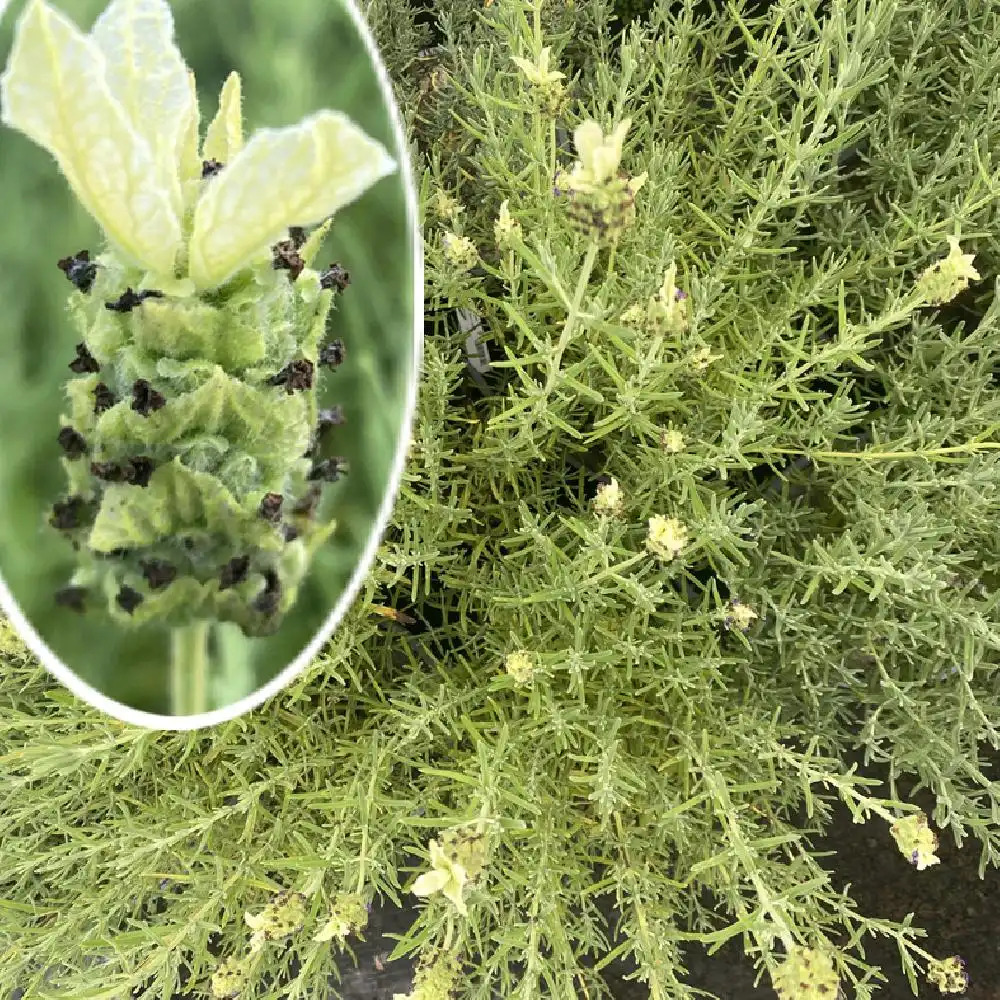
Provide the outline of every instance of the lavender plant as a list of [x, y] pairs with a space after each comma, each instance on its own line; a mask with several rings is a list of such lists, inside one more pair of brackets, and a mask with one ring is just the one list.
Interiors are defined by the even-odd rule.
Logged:
[[[0, 829], [5, 848], [2, 986], [46, 996], [337, 994], [372, 908], [412, 902], [417, 912], [382, 965], [419, 958], [410, 997], [608, 997], [604, 971], [620, 960], [654, 1000], [694, 998], [684, 956], [737, 940], [781, 1000], [873, 1000], [887, 976], [869, 950], [875, 938], [890, 942], [915, 995], [956, 994], [985, 979], [991, 954], [959, 954], [917, 926], [864, 908], [813, 845], [838, 810], [865, 827], [872, 863], [916, 882], [947, 871], [946, 847], [978, 852], [981, 875], [1000, 864], [999, 804], [989, 751], [998, 747], [1000, 415], [995, 80], [1000, 27], [990, 4], [796, 0], [764, 6], [656, 2], [647, 20], [612, 40], [609, 0], [451, 0], [437, 5], [436, 38], [406, 3], [374, 0], [365, 8], [394, 73], [423, 173], [428, 332], [419, 413], [399, 502], [360, 601], [308, 672], [266, 707], [209, 733], [148, 735], [71, 706], [4, 631], [8, 789]], [[476, 315], [489, 364], [481, 384], [470, 377], [467, 316]], [[854, 752], [888, 768], [885, 788], [851, 768]], [[908, 794], [916, 785], [934, 801], [924, 812]]]
[[4, 121], [51, 152], [77, 197], [104, 229], [109, 247], [93, 259], [86, 249], [58, 261], [72, 285], [71, 314], [80, 337], [66, 390], [70, 405], [58, 437], [68, 480], [66, 495], [53, 506], [50, 522], [78, 553], [76, 574], [55, 600], [77, 612], [106, 610], [119, 627], [155, 623], [174, 629], [176, 714], [195, 714], [206, 707], [208, 628], [215, 622], [235, 622], [249, 637], [273, 633], [291, 607], [313, 556], [336, 526], [314, 517], [322, 486], [342, 475], [344, 460], [324, 454], [323, 437], [344, 418], [338, 409], [320, 409], [315, 389], [323, 368], [336, 369], [344, 360], [344, 342], [326, 337], [333, 297], [347, 288], [349, 274], [337, 263], [319, 271], [311, 266], [335, 214], [396, 168], [386, 150], [339, 112], [320, 111], [294, 127], [261, 130], [244, 142], [239, 74], [230, 74], [220, 96], [218, 112], [200, 141], [195, 81], [174, 44], [171, 8], [162, 0], [113, 0], [86, 36], [44, 0], [33, 0], [21, 18], [0, 92]]

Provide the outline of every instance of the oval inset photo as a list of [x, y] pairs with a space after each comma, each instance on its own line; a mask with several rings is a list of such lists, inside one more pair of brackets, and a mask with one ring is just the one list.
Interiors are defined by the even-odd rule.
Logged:
[[0, 85], [0, 188], [3, 192], [0, 286], [0, 590], [5, 614], [40, 661], [77, 695], [121, 720], [155, 728], [186, 729], [214, 724], [246, 711], [281, 689], [317, 654], [358, 592], [391, 511], [410, 434], [421, 348], [422, 270], [415, 195], [399, 113], [370, 35], [351, 0], [289, 4], [192, 0], [14, 0], [0, 36], [7, 64]]

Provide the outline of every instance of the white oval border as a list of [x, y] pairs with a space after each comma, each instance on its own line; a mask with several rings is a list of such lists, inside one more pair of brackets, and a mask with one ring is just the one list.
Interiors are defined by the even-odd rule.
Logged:
[[[276, 676], [253, 693], [225, 708], [190, 716], [159, 715], [130, 708], [109, 698], [79, 678], [57, 658], [27, 620], [0, 573], [0, 606], [28, 648], [51, 674], [73, 693], [91, 705], [121, 721], [149, 729], [165, 731], [188, 731], [227, 722], [256, 708], [291, 683], [311, 662], [330, 638], [358, 594], [370, 569], [398, 495], [415, 415], [423, 350], [423, 313], [424, 297], [423, 240], [417, 217], [416, 192], [408, 143], [390, 80], [370, 30], [354, 0], [340, 0], [350, 15], [375, 69], [383, 100], [389, 109], [404, 181], [408, 225], [411, 231], [414, 281], [414, 329], [412, 367], [406, 395], [406, 406], [395, 457], [380, 509], [354, 572], [329, 616], [303, 651]], [[0, 0], [1, 18], [10, 0]]]

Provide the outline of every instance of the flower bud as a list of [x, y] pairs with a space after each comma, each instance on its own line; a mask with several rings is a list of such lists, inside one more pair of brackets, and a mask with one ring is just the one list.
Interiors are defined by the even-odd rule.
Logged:
[[689, 358], [689, 363], [694, 371], [704, 371], [715, 360], [721, 359], [724, 355], [713, 353], [710, 348], [706, 346], [698, 349], [691, 354]]
[[594, 509], [597, 514], [604, 517], [613, 516], [620, 516], [623, 510], [623, 500], [621, 490], [617, 480], [612, 477], [609, 482], [600, 484], [597, 490], [597, 494], [594, 500]]
[[650, 324], [656, 332], [680, 333], [689, 328], [690, 300], [686, 292], [674, 286], [676, 275], [676, 263], [671, 263], [670, 267], [666, 270], [661, 288], [649, 301], [647, 313]]
[[969, 286], [970, 280], [980, 280], [981, 276], [972, 265], [974, 254], [961, 254], [958, 239], [950, 235], [947, 240], [951, 249], [947, 257], [925, 269], [917, 280], [916, 289], [927, 304], [938, 305], [950, 301]]
[[909, 815], [895, 822], [890, 829], [891, 834], [902, 854], [920, 871], [937, 864], [941, 861], [934, 853], [938, 846], [938, 837], [929, 827], [926, 815], [921, 812]]
[[645, 173], [631, 179], [619, 169], [624, 138], [631, 124], [627, 118], [606, 137], [596, 122], [586, 121], [575, 130], [574, 137], [579, 158], [570, 172], [558, 170], [554, 183], [554, 195], [567, 198], [569, 218], [575, 227], [594, 239], [614, 238], [634, 220], [635, 194], [646, 181]]
[[669, 453], [679, 453], [685, 448], [685, 442], [683, 436], [678, 430], [670, 428], [662, 431], [660, 439], [660, 445], [663, 450]]
[[343, 940], [365, 926], [368, 921], [368, 911], [363, 898], [359, 894], [340, 892], [334, 898], [328, 918], [321, 930], [314, 936], [313, 941], [323, 942], [335, 939]]
[[507, 655], [504, 665], [506, 670], [514, 679], [517, 684], [526, 684], [533, 678], [535, 670], [535, 662], [531, 654], [523, 651], [516, 651]]
[[445, 190], [438, 188], [432, 201], [432, 207], [440, 219], [447, 221], [454, 221], [457, 217], [465, 209]]
[[522, 232], [520, 223], [511, 217], [508, 206], [510, 201], [504, 200], [500, 207], [498, 217], [494, 225], [494, 231], [496, 242], [500, 248], [510, 248], [515, 240], [521, 240]]
[[624, 325], [634, 327], [645, 327], [647, 319], [646, 307], [640, 303], [634, 303], [625, 310], [621, 315], [620, 320]]
[[247, 926], [265, 940], [274, 941], [290, 936], [304, 926], [306, 897], [301, 893], [284, 890], [275, 895], [267, 905], [257, 914], [247, 912], [244, 916]]
[[211, 979], [211, 994], [217, 1000], [228, 1000], [239, 995], [247, 984], [249, 960], [245, 957], [231, 957], [226, 959], [218, 966]]
[[760, 617], [754, 610], [734, 597], [729, 603], [728, 609], [723, 620], [726, 630], [735, 628], [745, 633], [749, 630], [751, 624]]
[[661, 516], [655, 516], [649, 519], [649, 526], [646, 547], [653, 554], [667, 561], [674, 559], [689, 541], [685, 524], [674, 518], [665, 518]]
[[449, 231], [442, 233], [442, 243], [446, 259], [453, 265], [463, 271], [467, 271], [478, 265], [480, 258], [474, 243], [468, 238], [459, 236]]
[[409, 994], [397, 993], [393, 994], [393, 1000], [449, 1000], [454, 995], [461, 969], [460, 964], [455, 957], [444, 952], [433, 952], [426, 958], [422, 955], [414, 974], [414, 988]]
[[961, 956], [956, 955], [945, 959], [931, 959], [928, 964], [928, 968], [926, 974], [928, 981], [937, 987], [941, 993], [964, 993], [970, 984], [970, 980], [965, 961]]
[[834, 969], [833, 956], [829, 952], [793, 946], [781, 966], [772, 975], [772, 982], [780, 1000], [833, 1000], [838, 995], [839, 979]]

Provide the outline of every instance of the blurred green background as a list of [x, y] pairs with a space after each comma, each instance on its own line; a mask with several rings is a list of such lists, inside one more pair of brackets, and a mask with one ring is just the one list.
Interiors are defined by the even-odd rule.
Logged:
[[[64, 400], [63, 386], [78, 338], [64, 310], [70, 286], [55, 261], [86, 247], [97, 253], [103, 241], [98, 225], [77, 205], [51, 156], [19, 133], [0, 129], [0, 511], [0, 571], [28, 619], [60, 658], [79, 676], [113, 699], [144, 711], [167, 713], [169, 634], [158, 630], [121, 630], [107, 621], [54, 607], [53, 591], [67, 584], [74, 567], [71, 548], [46, 524], [49, 510], [66, 488], [56, 438]], [[316, 266], [338, 261], [351, 273], [351, 285], [336, 303], [329, 334], [345, 340], [348, 362], [322, 379], [321, 405], [342, 405], [348, 422], [331, 434], [325, 453], [344, 455], [351, 465], [347, 477], [328, 489], [321, 513], [338, 519], [337, 531], [313, 565], [298, 602], [276, 635], [263, 639], [238, 639], [257, 688], [287, 666], [321, 627], [353, 574], [387, 487], [403, 419], [414, 350], [414, 261], [406, 214], [404, 176], [401, 168], [338, 215]], [[324, 106], [345, 112], [403, 163], [374, 67], [349, 13], [341, 2], [298, 2], [288, 5], [269, 0], [171, 0], [179, 48], [197, 77], [203, 136], [225, 77], [235, 68], [243, 79], [245, 131], [292, 124]], [[87, 31], [105, 5], [105, 0], [54, 0], [54, 4]], [[15, 22], [26, 3], [14, 1], [0, 27], [0, 57], [6, 65]]]

